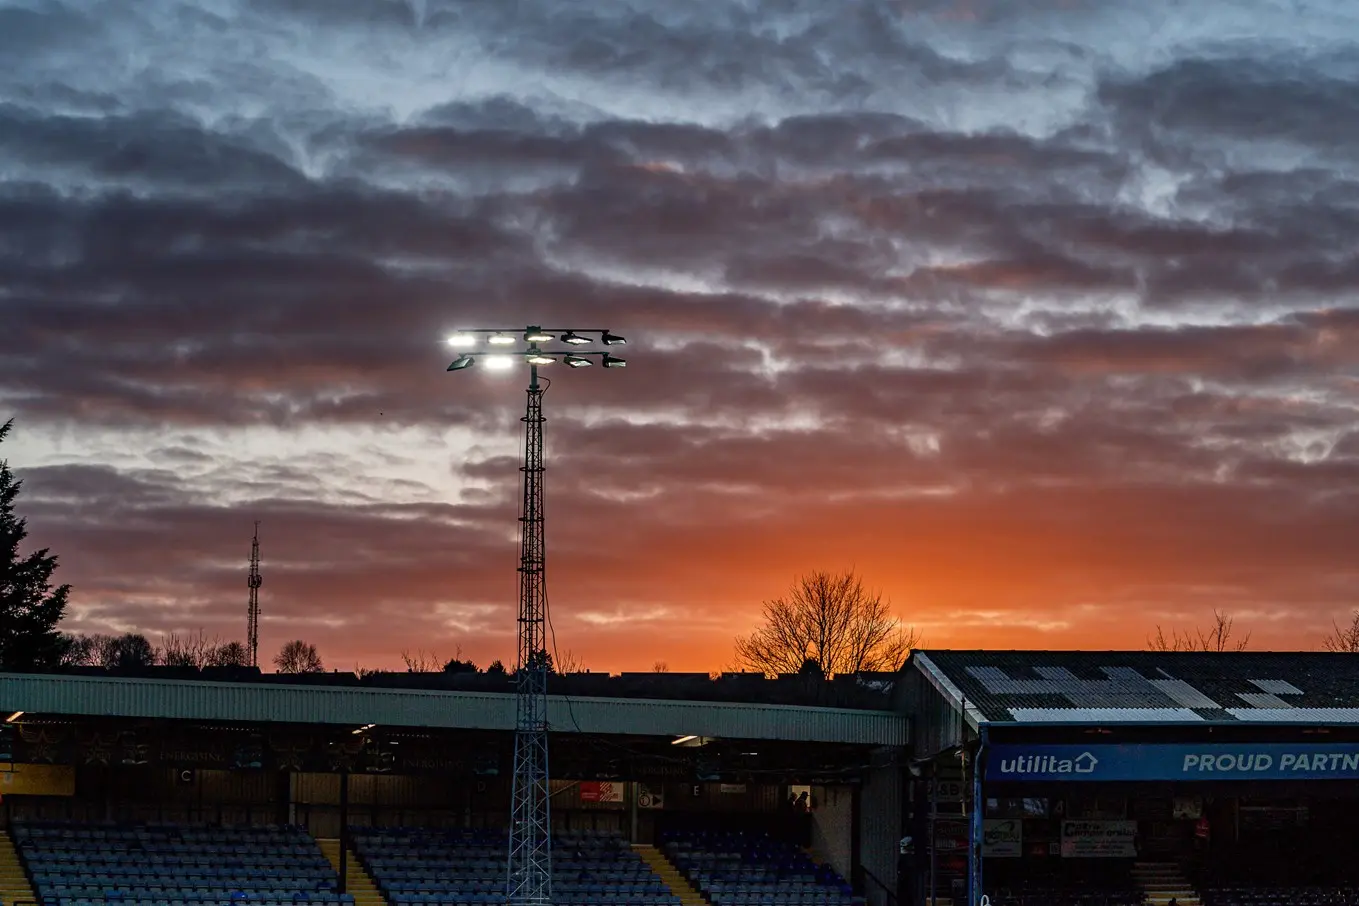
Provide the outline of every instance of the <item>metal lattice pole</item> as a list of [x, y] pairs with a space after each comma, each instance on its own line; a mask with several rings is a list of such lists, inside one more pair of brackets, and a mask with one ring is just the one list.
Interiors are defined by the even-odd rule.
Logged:
[[520, 589], [518, 623], [518, 659], [516, 673], [517, 707], [511, 821], [509, 833], [506, 895], [510, 906], [546, 906], [552, 902], [547, 699], [547, 655], [545, 613], [545, 542], [543, 465], [544, 451], [542, 400], [543, 390], [539, 382], [537, 366], [532, 366], [525, 418], [525, 450], [521, 523]]
[[[547, 328], [531, 325], [522, 331], [484, 328], [467, 329], [449, 337], [449, 344], [462, 351], [447, 369], [451, 372], [467, 370], [479, 361], [500, 371], [522, 362], [531, 366], [525, 423], [525, 452], [521, 520], [520, 590], [518, 616], [518, 658], [516, 666], [516, 722], [511, 819], [508, 845], [506, 895], [509, 906], [550, 906], [552, 899], [552, 872], [547, 703], [548, 654], [547, 647], [547, 601], [545, 585], [544, 450], [542, 400], [545, 387], [540, 383], [538, 366], [559, 363], [569, 371], [596, 364], [608, 370], [626, 366], [626, 361], [607, 348], [626, 344], [625, 338], [601, 328]], [[543, 348], [556, 340], [563, 348]], [[476, 350], [477, 343], [485, 342], [490, 349]]]
[[250, 570], [248, 578], [249, 594], [247, 620], [247, 645], [249, 666], [258, 667], [259, 629], [260, 606], [259, 599], [259, 591], [262, 584], [260, 569], [259, 521], [256, 521], [250, 558]]

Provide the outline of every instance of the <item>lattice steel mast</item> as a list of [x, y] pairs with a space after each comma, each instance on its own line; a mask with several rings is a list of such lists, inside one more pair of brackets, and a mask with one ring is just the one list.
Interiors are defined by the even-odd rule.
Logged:
[[518, 612], [518, 651], [516, 675], [517, 709], [511, 819], [507, 873], [507, 897], [509, 904], [550, 904], [552, 900], [547, 698], [544, 487], [542, 390], [536, 365], [531, 365], [525, 417], [525, 450], [522, 477], [520, 584]]
[[259, 524], [257, 520], [254, 525], [254, 531], [250, 559], [250, 569], [248, 578], [249, 596], [247, 618], [247, 647], [250, 667], [258, 667], [259, 627], [260, 608], [259, 597], [259, 590], [262, 584], [262, 577], [260, 573], [260, 557]]
[[[515, 350], [463, 352], [449, 367], [448, 371], [464, 370], [484, 356], [489, 366], [512, 367], [518, 360], [530, 364], [526, 414], [520, 526], [519, 599], [517, 620], [516, 713], [512, 803], [507, 860], [506, 893], [509, 906], [549, 906], [552, 901], [552, 870], [547, 702], [548, 661], [546, 619], [544, 484], [544, 421], [542, 401], [545, 388], [539, 379], [539, 366], [560, 361], [572, 369], [592, 365], [595, 356], [605, 368], [623, 367], [626, 361], [605, 351], [580, 349], [597, 342], [609, 347], [626, 341], [606, 330], [548, 329], [530, 326], [521, 334], [524, 345]], [[493, 346], [517, 346], [516, 331], [478, 329], [461, 332], [449, 340], [453, 346], [468, 346], [484, 335]], [[571, 349], [555, 351], [540, 348], [557, 337]]]

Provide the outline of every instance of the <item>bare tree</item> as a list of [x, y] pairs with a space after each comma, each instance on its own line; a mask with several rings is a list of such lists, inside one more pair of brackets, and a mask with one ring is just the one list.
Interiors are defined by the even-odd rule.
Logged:
[[220, 644], [216, 638], [210, 639], [200, 630], [195, 634], [182, 636], [173, 632], [162, 637], [160, 649], [160, 660], [163, 665], [173, 667], [184, 667], [200, 669], [210, 663], [213, 655]]
[[895, 617], [880, 592], [869, 592], [854, 571], [834, 575], [817, 571], [798, 578], [787, 596], [763, 602], [763, 624], [750, 635], [736, 639], [736, 661], [741, 670], [774, 674], [802, 672], [810, 660], [826, 676], [863, 672], [894, 671], [900, 668], [921, 637]]
[[1323, 640], [1323, 647], [1328, 651], [1340, 653], [1359, 653], [1359, 608], [1352, 612], [1349, 624], [1343, 627], [1333, 622], [1333, 632]]
[[292, 640], [285, 644], [273, 660], [279, 673], [290, 674], [319, 673], [323, 671], [323, 664], [315, 645], [299, 640]]
[[1154, 635], [1147, 639], [1147, 649], [1155, 651], [1184, 651], [1217, 652], [1245, 651], [1249, 646], [1251, 635], [1249, 629], [1238, 635], [1234, 623], [1234, 618], [1224, 612], [1213, 609], [1213, 623], [1207, 629], [1199, 628], [1189, 631], [1172, 630], [1168, 637], [1161, 626], [1157, 626]]
[[250, 666], [250, 656], [246, 647], [241, 641], [230, 641], [216, 646], [208, 655], [208, 666], [221, 667], [245, 667]]
[[59, 666], [66, 667], [84, 667], [93, 665], [95, 657], [95, 641], [93, 637], [81, 634], [66, 634], [64, 637], [65, 645]]
[[589, 672], [581, 660], [570, 648], [557, 652], [556, 659], [549, 657], [549, 670], [561, 674], [568, 674], [584, 672]]
[[669, 668], [667, 662], [658, 660], [653, 663], [652, 668], [652, 673], [669, 673]]
[[409, 649], [401, 651], [401, 656], [409, 673], [433, 673], [442, 670], [446, 661], [435, 652], [421, 648], [412, 653]]
[[89, 657], [91, 665], [110, 669], [123, 668], [141, 668], [153, 666], [160, 660], [160, 653], [144, 635], [137, 633], [126, 633], [118, 636], [106, 635], [96, 635], [89, 637], [90, 652]]

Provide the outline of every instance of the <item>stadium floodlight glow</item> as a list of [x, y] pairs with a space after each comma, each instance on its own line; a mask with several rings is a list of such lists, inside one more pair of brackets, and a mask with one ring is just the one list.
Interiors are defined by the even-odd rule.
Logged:
[[[519, 363], [529, 364], [522, 468], [522, 505], [520, 511], [519, 602], [518, 606], [513, 775], [506, 867], [505, 906], [549, 906], [552, 902], [551, 798], [548, 741], [549, 735], [547, 684], [549, 644], [545, 568], [546, 530], [544, 514], [544, 437], [543, 396], [550, 382], [539, 374], [539, 367], [561, 360], [570, 370], [598, 363], [609, 369], [625, 365], [624, 360], [598, 347], [623, 344], [625, 339], [599, 327], [566, 328], [532, 325], [522, 328], [465, 328], [454, 333], [455, 337], [486, 338], [492, 348], [460, 352], [448, 371], [464, 370], [481, 358], [485, 367], [504, 372]], [[703, 737], [687, 737], [702, 745]], [[554, 339], [565, 345], [556, 348]]]
[[447, 341], [450, 346], [454, 348], [467, 348], [474, 347], [477, 342], [476, 336], [472, 334], [461, 333], [449, 336]]
[[672, 741], [671, 745], [681, 745], [698, 739], [700, 737], [690, 734], [692, 735], [687, 735], [681, 736]]
[[6, 719], [5, 723], [13, 723], [19, 719], [25, 712], [20, 710], [13, 713]]

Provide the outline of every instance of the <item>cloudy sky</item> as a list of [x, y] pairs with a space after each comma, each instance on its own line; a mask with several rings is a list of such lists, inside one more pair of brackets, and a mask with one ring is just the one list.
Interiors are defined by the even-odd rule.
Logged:
[[608, 0], [156, 0], [0, 0], [0, 413], [19, 417], [3, 453], [23, 476], [33, 537], [61, 554], [75, 629], [243, 635], [251, 525], [264, 523], [263, 649], [299, 636], [315, 641], [330, 667], [393, 666], [404, 648], [512, 659], [522, 374], [444, 373], [453, 328], [537, 323], [608, 327], [629, 337], [627, 370], [573, 370], [548, 393], [549, 577], [556, 641], [593, 669], [717, 669], [731, 662], [731, 641], [801, 570], [855, 568], [936, 646], [1141, 647], [1153, 625], [1193, 626], [1226, 609], [1264, 645], [1313, 648], [1359, 597], [1359, 10], [1351, 0]]

